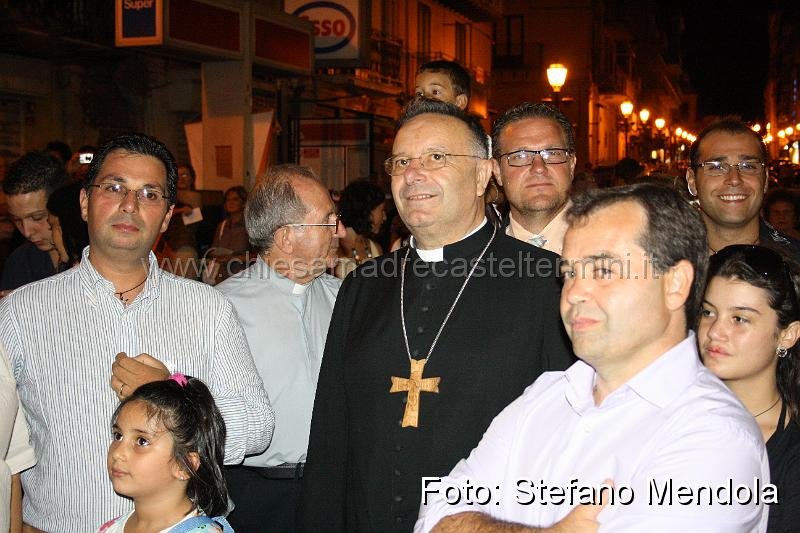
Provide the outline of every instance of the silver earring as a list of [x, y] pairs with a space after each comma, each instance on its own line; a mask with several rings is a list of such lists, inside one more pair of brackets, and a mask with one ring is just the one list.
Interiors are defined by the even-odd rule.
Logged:
[[788, 349], [784, 347], [781, 346], [776, 349], [776, 355], [780, 358], [784, 358], [786, 357], [788, 353]]

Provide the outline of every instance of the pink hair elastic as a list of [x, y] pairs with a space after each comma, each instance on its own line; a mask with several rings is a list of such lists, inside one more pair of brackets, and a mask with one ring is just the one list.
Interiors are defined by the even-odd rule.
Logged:
[[184, 387], [188, 382], [188, 378], [187, 380], [186, 376], [181, 373], [177, 372], [175, 372], [170, 375], [168, 379], [172, 380], [176, 382], [181, 386]]

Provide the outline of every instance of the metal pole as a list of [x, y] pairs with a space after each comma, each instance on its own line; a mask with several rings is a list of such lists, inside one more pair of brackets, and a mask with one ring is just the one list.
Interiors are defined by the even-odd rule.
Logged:
[[625, 117], [625, 127], [624, 132], [625, 130], [625, 141], [624, 154], [627, 159], [628, 155], [629, 133], [629, 125], [627, 117]]

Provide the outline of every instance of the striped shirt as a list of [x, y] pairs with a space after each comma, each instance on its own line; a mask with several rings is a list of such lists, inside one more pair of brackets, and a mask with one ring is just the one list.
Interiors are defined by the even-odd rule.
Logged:
[[226, 464], [240, 463], [245, 454], [261, 453], [269, 443], [275, 420], [266, 393], [251, 356], [243, 331], [229, 302], [214, 288], [174, 276], [158, 269], [154, 255], [150, 254], [150, 270], [143, 292], [126, 307], [114, 294], [115, 287], [92, 267], [86, 247], [81, 264], [65, 272], [22, 287], [0, 301], [0, 338], [7, 348], [30, 429], [32, 442], [39, 464], [22, 475], [24, 494], [23, 516], [26, 523], [49, 532], [93, 532], [108, 519], [126, 513], [131, 507], [131, 501], [115, 495], [107, 474], [106, 455], [111, 438], [110, 430], [111, 416], [119, 400], [110, 386], [111, 366], [118, 351], [133, 356], [146, 352], [164, 363], [169, 370], [195, 376], [207, 383], [225, 420], [227, 429]]

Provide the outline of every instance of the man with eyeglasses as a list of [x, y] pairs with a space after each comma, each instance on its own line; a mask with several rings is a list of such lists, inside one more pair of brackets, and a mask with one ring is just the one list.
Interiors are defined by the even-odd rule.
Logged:
[[247, 457], [242, 465], [226, 468], [229, 493], [236, 506], [228, 518], [236, 531], [268, 531], [276, 533], [291, 533], [295, 531], [295, 517], [306, 456], [314, 397], [329, 324], [341, 281], [325, 271], [335, 265], [339, 240], [345, 233], [329, 193], [310, 168], [289, 164], [270, 167], [249, 196], [244, 216], [251, 243], [259, 249], [258, 260], [247, 269], [229, 278], [216, 287], [233, 303], [244, 330], [259, 373], [271, 398], [276, 420], [276, 428], [270, 445], [263, 454]]
[[161, 142], [141, 134], [126, 134], [112, 138], [100, 148], [90, 166], [80, 199], [83, 218], [87, 221], [90, 243], [77, 267], [18, 289], [0, 302], [0, 339], [7, 349], [25, 413], [30, 424], [31, 440], [39, 463], [22, 474], [24, 522], [37, 530], [93, 532], [108, 519], [131, 510], [131, 501], [115, 494], [107, 475], [105, 453], [110, 442], [109, 421], [118, 402], [144, 383], [167, 379], [172, 371], [198, 377], [207, 383], [226, 422], [226, 463], [240, 463], [246, 454], [260, 453], [268, 445], [275, 419], [232, 305], [213, 287], [179, 278], [160, 270], [151, 248], [158, 234], [166, 229], [176, 198], [177, 171], [171, 154]]
[[52, 192], [68, 182], [68, 177], [62, 165], [52, 156], [43, 152], [29, 152], [12, 163], [2, 184], [8, 206], [10, 219], [27, 241], [15, 249], [6, 260], [0, 283], [0, 296], [5, 295], [8, 291], [55, 274], [59, 265], [59, 254], [55, 247], [48, 218], [47, 201]]
[[480, 125], [451, 104], [422, 98], [408, 105], [398, 123], [392, 153], [385, 163], [398, 211], [412, 235], [410, 245], [359, 266], [343, 283], [331, 321], [317, 389], [298, 521], [298, 531], [410, 531], [418, 515], [422, 477], [443, 475], [476, 444], [492, 418], [544, 370], [567, 367], [571, 360], [558, 313], [557, 255], [513, 240], [486, 219], [483, 195], [494, 165], [488, 150], [488, 140]]
[[502, 185], [511, 209], [505, 221], [506, 234], [560, 255], [567, 226], [564, 215], [569, 205], [569, 193], [576, 165], [574, 131], [567, 117], [559, 110], [542, 103], [523, 103], [507, 110], [494, 122], [492, 135], [495, 155], [499, 165], [498, 183]]
[[771, 245], [782, 249], [800, 261], [800, 242], [776, 230], [759, 216], [768, 186], [766, 163], [768, 158], [766, 147], [759, 135], [737, 118], [726, 117], [708, 126], [700, 133], [690, 149], [690, 166], [686, 175], [689, 193], [698, 199], [707, 230], [710, 251], [714, 253], [731, 244], [754, 244]]

